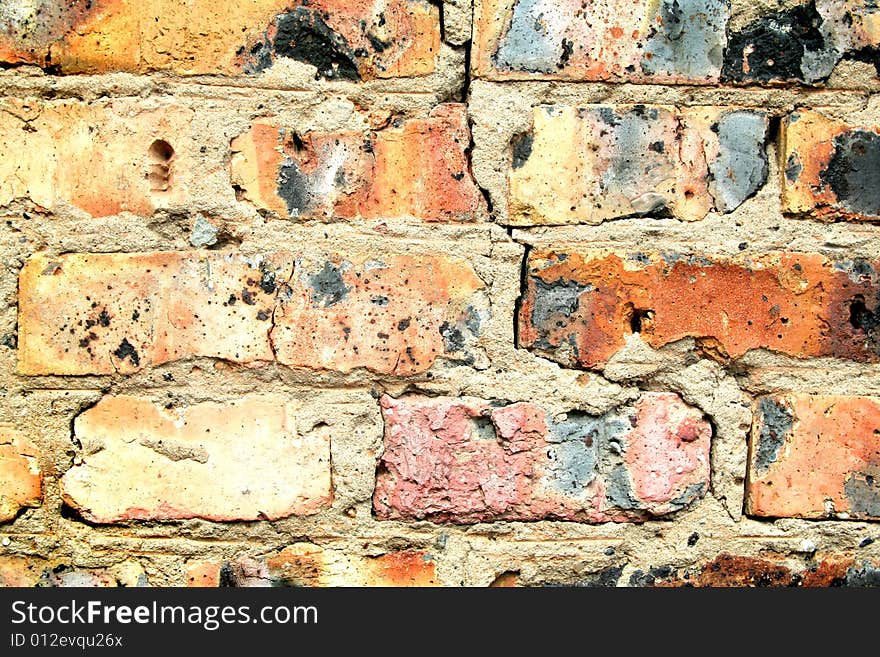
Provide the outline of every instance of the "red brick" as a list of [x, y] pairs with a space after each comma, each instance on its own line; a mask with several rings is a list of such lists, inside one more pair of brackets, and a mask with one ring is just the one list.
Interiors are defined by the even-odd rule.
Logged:
[[812, 111], [798, 111], [788, 116], [783, 123], [782, 165], [783, 169], [783, 212], [829, 219], [868, 220], [880, 220], [880, 194], [873, 174], [880, 156], [880, 126], [853, 126]]
[[533, 108], [531, 128], [512, 140], [508, 184], [509, 202], [508, 221], [515, 225], [596, 224], [608, 219], [638, 215], [670, 214], [684, 220], [701, 220], [711, 211], [732, 212], [764, 185], [769, 169], [764, 145], [769, 121], [764, 111], [731, 107], [698, 107], [681, 110], [668, 106], [622, 105], [588, 105], [584, 106], [546, 105]]
[[602, 367], [625, 343], [626, 337], [635, 331], [652, 347], [658, 348], [686, 337], [696, 338], [706, 353], [722, 359], [736, 359], [752, 349], [766, 349], [798, 357], [831, 356], [865, 362], [880, 361], [876, 328], [872, 318], [877, 311], [878, 279], [874, 264], [864, 260], [833, 262], [818, 254], [777, 253], [729, 258], [684, 255], [666, 252], [618, 254], [605, 251], [568, 251], [534, 250], [528, 257], [526, 287], [519, 315], [519, 345], [567, 366]]
[[257, 365], [276, 360], [291, 366], [347, 372], [362, 367], [380, 373], [408, 374], [428, 370], [439, 356], [474, 362], [482, 322], [488, 318], [488, 302], [483, 291], [484, 285], [466, 262], [451, 258], [413, 255], [353, 256], [311, 263], [300, 260], [293, 275], [295, 255], [287, 253], [248, 257], [217, 252], [161, 252], [144, 254], [75, 254], [53, 257], [39, 254], [30, 258], [20, 274], [18, 371], [23, 374], [59, 374], [70, 375], [127, 373], [168, 362], [199, 356]]
[[96, 217], [110, 216], [124, 211], [147, 216], [157, 209], [187, 202], [200, 174], [188, 146], [193, 111], [173, 105], [148, 106], [126, 99], [86, 104], [78, 101], [43, 102], [34, 100], [4, 99], [0, 101], [0, 151], [8, 155], [0, 159], [0, 204], [5, 205], [16, 199], [26, 199], [47, 210], [55, 210], [63, 204], [70, 204]]
[[880, 400], [874, 398], [795, 394], [763, 397], [757, 401], [750, 443], [750, 461], [746, 505], [747, 513], [757, 516], [772, 517], [829, 518], [880, 520]]
[[22, 508], [40, 506], [42, 499], [42, 480], [38, 449], [24, 434], [7, 425], [0, 424], [0, 523], [14, 519]]
[[676, 2], [652, 0], [598, 0], [586, 3], [578, 0], [478, 0], [475, 4], [475, 71], [478, 76], [494, 79], [552, 79], [606, 81], [715, 83], [719, 78], [726, 39], [725, 29], [729, 15], [729, 3], [724, 0], [680, 0]]
[[311, 132], [300, 135], [273, 119], [259, 119], [249, 130], [232, 141], [231, 177], [242, 198], [284, 217], [315, 218], [339, 217], [364, 219], [410, 217], [430, 221], [470, 221], [483, 216], [486, 211], [485, 202], [471, 175], [465, 151], [470, 142], [465, 105], [441, 103], [426, 118], [399, 120], [375, 132], [355, 132], [339, 133]]
[[318, 75], [329, 78], [364, 79], [420, 75], [433, 72], [440, 43], [439, 10], [424, 0], [358, 0], [349, 3], [336, 0], [257, 0], [218, 4], [209, 0], [194, 0], [183, 5], [173, 0], [154, 0], [146, 4], [127, 0], [95, 0], [91, 2], [68, 2], [64, 0], [43, 0], [9, 11], [0, 11], [0, 61], [7, 63], [32, 63], [65, 73], [142, 72], [165, 70], [181, 74], [234, 74], [259, 72], [278, 59], [290, 58], [318, 66]]
[[381, 402], [385, 424], [385, 450], [379, 466], [373, 504], [380, 519], [426, 519], [439, 522], [469, 523], [487, 521], [557, 519], [585, 522], [638, 521], [671, 513], [694, 504], [708, 489], [711, 428], [699, 412], [671, 393], [645, 393], [635, 403], [596, 418], [573, 409], [561, 418], [551, 418], [544, 409], [526, 402], [504, 405], [472, 398], [383, 397]]
[[196, 518], [215, 520], [273, 520], [294, 515], [309, 515], [329, 506], [331, 499], [329, 438], [324, 434], [297, 435], [295, 420], [298, 406], [290, 398], [279, 395], [253, 395], [228, 403], [206, 402], [170, 409], [141, 398], [110, 395], [76, 418], [73, 437], [84, 445], [80, 463], [72, 467], [61, 479], [63, 499], [86, 519], [95, 523]]

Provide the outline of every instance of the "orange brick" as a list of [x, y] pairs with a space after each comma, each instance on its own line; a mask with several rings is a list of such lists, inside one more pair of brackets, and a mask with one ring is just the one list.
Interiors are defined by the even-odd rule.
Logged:
[[268, 336], [275, 302], [276, 280], [279, 284], [290, 277], [292, 259], [280, 256], [252, 260], [238, 255], [161, 252], [148, 254], [114, 254], [68, 255], [52, 258], [39, 254], [29, 259], [19, 277], [19, 372], [26, 374], [91, 374], [130, 373], [146, 367], [193, 356], [210, 356], [243, 363], [274, 360]]
[[814, 111], [798, 111], [788, 116], [783, 124], [782, 166], [783, 170], [783, 212], [830, 219], [865, 220], [880, 220], [880, 192], [874, 175], [880, 160], [880, 127], [851, 126], [844, 122], [826, 117]]
[[42, 480], [37, 447], [20, 432], [7, 425], [0, 424], [0, 523], [14, 519], [22, 508], [40, 506], [42, 499]]
[[750, 443], [750, 463], [747, 490], [747, 512], [754, 516], [776, 517], [880, 519], [880, 400], [873, 398], [791, 394], [763, 397], [757, 401]]
[[185, 566], [186, 574], [186, 585], [190, 587], [218, 587], [221, 583], [221, 573], [222, 563], [215, 561], [192, 560], [187, 562]]
[[255, 0], [219, 4], [210, 0], [188, 0], [184, 5], [174, 0], [153, 0], [147, 3], [130, 0], [98, 0], [70, 2], [63, 0], [41, 0], [10, 11], [0, 11], [0, 61], [13, 64], [32, 63], [65, 73], [142, 72], [166, 70], [181, 74], [235, 74], [259, 72], [280, 58], [289, 58], [317, 66], [317, 75], [328, 78], [363, 79], [421, 75], [433, 72], [440, 43], [439, 10], [424, 0], [357, 0], [349, 3], [336, 0]]
[[488, 302], [483, 290], [484, 285], [468, 264], [456, 259], [434, 256], [391, 255], [371, 258], [354, 258], [325, 262], [301, 273], [290, 287], [290, 293], [282, 296], [271, 335], [278, 362], [291, 366], [347, 372], [360, 367], [382, 374], [406, 375], [426, 371], [439, 356], [472, 362], [481, 349], [478, 345], [483, 323], [489, 316]]
[[148, 582], [142, 566], [135, 561], [126, 561], [109, 568], [81, 568], [72, 566], [67, 562], [58, 562], [32, 556], [0, 556], [0, 587], [59, 587], [63, 588], [135, 586], [147, 586]]
[[766, 349], [799, 357], [830, 356], [866, 362], [880, 361], [877, 330], [878, 277], [874, 264], [864, 260], [833, 262], [818, 254], [774, 253], [754, 257], [718, 258], [670, 253], [612, 253], [604, 251], [566, 251], [534, 250], [528, 257], [526, 287], [519, 315], [520, 345], [568, 366], [601, 367], [625, 344], [626, 336], [638, 330], [642, 339], [655, 348], [686, 338], [696, 338], [703, 351], [723, 359], [740, 357], [751, 349]]
[[271, 580], [284, 585], [305, 586], [362, 586], [379, 587], [436, 586], [435, 564], [431, 556], [421, 551], [409, 550], [387, 553], [377, 557], [364, 557], [348, 554], [340, 550], [323, 548], [309, 543], [297, 543], [282, 550], [266, 560]]
[[527, 79], [531, 78], [602, 81], [714, 83], [719, 79], [726, 36], [725, 31], [730, 9], [727, 0], [599, 0], [584, 2], [580, 0], [476, 0], [475, 5], [475, 71], [478, 76], [493, 79]]
[[124, 99], [89, 104], [73, 101], [44, 103], [36, 100], [0, 99], [0, 152], [6, 154], [0, 160], [0, 204], [5, 205], [16, 199], [26, 199], [45, 209], [54, 210], [61, 204], [70, 204], [96, 217], [110, 216], [125, 211], [147, 216], [157, 209], [186, 202], [196, 181], [197, 167], [187, 145], [193, 111], [177, 106], [148, 106]]
[[85, 446], [79, 465], [74, 465], [61, 479], [63, 499], [89, 521], [97, 523], [195, 518], [215, 520], [273, 520], [293, 515], [309, 515], [329, 506], [331, 497], [329, 436], [317, 433], [299, 437], [294, 424], [298, 405], [283, 395], [251, 395], [229, 403], [203, 402], [170, 410], [140, 397], [108, 396], [76, 418], [73, 436]]
[[698, 107], [681, 110], [668, 106], [622, 105], [546, 105], [533, 108], [531, 128], [512, 140], [508, 181], [509, 207], [508, 222], [515, 225], [593, 224], [619, 217], [671, 215], [684, 220], [700, 220], [713, 210], [724, 213], [733, 211], [761, 188], [767, 179], [768, 165], [764, 144], [769, 121], [765, 112], [755, 109]]
[[271, 119], [259, 119], [249, 130], [232, 141], [231, 177], [244, 199], [284, 217], [313, 218], [379, 218], [412, 217], [429, 221], [470, 221], [483, 216], [486, 211], [485, 202], [471, 175], [465, 151], [470, 142], [465, 105], [443, 104], [434, 108], [427, 118], [395, 121], [391, 126], [374, 132], [325, 133], [312, 132], [301, 135]]
[[28, 260], [19, 277], [18, 371], [23, 374], [61, 374], [68, 375], [129, 373], [159, 364], [199, 356], [257, 365], [276, 360], [285, 365], [347, 372], [360, 367], [382, 373], [407, 374], [428, 370], [439, 356], [471, 362], [480, 354], [479, 337], [490, 312], [483, 284], [467, 263], [450, 257], [412, 255], [354, 256], [309, 262], [300, 258], [293, 275], [295, 255], [280, 253], [250, 258], [232, 254], [163, 252], [147, 254], [73, 254], [53, 258], [39, 253]]

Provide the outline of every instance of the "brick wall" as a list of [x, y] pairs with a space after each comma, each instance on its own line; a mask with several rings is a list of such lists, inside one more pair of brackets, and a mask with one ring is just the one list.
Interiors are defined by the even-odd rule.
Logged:
[[880, 579], [880, 273], [880, 10], [868, 0], [381, 0], [251, 0], [223, 5], [205, 0], [39, 0], [0, 6], [0, 582], [9, 585], [320, 585], [861, 586]]

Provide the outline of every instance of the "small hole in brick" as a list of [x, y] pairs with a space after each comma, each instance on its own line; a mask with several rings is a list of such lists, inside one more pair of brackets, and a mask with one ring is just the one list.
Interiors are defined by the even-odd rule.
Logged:
[[168, 191], [171, 185], [171, 162], [174, 155], [174, 149], [169, 143], [163, 140], [155, 140], [148, 149], [148, 154], [152, 162], [147, 177], [150, 183], [151, 191], [156, 192], [164, 192]]
[[169, 162], [174, 154], [174, 149], [169, 143], [163, 140], [155, 140], [149, 148], [149, 153], [154, 160], [158, 162]]
[[641, 309], [634, 309], [631, 316], [630, 321], [632, 333], [640, 333], [647, 328], [653, 314], [653, 310]]

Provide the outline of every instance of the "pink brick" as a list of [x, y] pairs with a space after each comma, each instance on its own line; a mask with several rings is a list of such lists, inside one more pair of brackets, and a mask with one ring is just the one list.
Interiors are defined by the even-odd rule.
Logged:
[[711, 428], [697, 409], [688, 406], [672, 393], [644, 393], [635, 403], [595, 418], [575, 410], [555, 419], [542, 408], [527, 402], [503, 405], [472, 398], [383, 397], [381, 403], [386, 426], [384, 455], [381, 459], [373, 501], [376, 514], [383, 519], [425, 519], [440, 522], [468, 523], [485, 521], [558, 519], [584, 522], [637, 521], [665, 515], [694, 504], [708, 489]]

